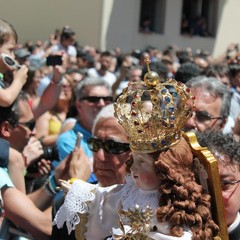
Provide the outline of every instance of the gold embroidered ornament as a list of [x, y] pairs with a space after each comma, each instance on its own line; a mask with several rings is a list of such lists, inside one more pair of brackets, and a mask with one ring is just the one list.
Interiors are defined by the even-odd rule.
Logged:
[[149, 65], [150, 61], [147, 57], [145, 60], [148, 70], [144, 77], [144, 82], [140, 81], [130, 82], [127, 88], [124, 89], [122, 95], [120, 95], [114, 105], [115, 111], [115, 115], [118, 119], [119, 122], [123, 127], [128, 135], [128, 139], [130, 143], [131, 150], [134, 151], [149, 153], [159, 150], [163, 150], [177, 143], [181, 136], [181, 131], [186, 122], [191, 116], [194, 105], [194, 98], [189, 89], [184, 84], [173, 79], [169, 79], [165, 82], [161, 82], [158, 74], [150, 70]]
[[[119, 224], [122, 234], [113, 234], [114, 239], [119, 240], [140, 240], [138, 239], [145, 240], [149, 240], [148, 234], [150, 231], [150, 227], [151, 219], [153, 215], [153, 210], [149, 207], [147, 206], [146, 210], [142, 211], [139, 207], [140, 206], [136, 205], [136, 208], [133, 210], [130, 209], [126, 211], [127, 210], [120, 210], [118, 214], [120, 219]], [[125, 230], [124, 226], [123, 221], [127, 223], [130, 228], [129, 230]]]

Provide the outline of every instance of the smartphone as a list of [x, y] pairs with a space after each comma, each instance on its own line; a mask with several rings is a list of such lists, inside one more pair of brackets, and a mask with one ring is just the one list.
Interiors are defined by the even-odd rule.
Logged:
[[17, 61], [16, 61], [8, 55], [3, 53], [4, 54], [0, 54], [2, 55], [0, 56], [3, 62], [9, 70], [13, 70], [21, 68], [21, 64], [20, 66]]
[[80, 148], [81, 144], [81, 141], [83, 137], [82, 133], [78, 132], [77, 135], [77, 139], [75, 145], [76, 147]]
[[47, 66], [51, 66], [62, 65], [62, 56], [60, 55], [51, 55], [47, 57], [46, 60], [46, 64]]

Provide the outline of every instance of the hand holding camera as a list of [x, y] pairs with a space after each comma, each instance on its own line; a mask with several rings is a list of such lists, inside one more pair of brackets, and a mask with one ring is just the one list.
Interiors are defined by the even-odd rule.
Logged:
[[48, 66], [52, 66], [53, 68], [53, 75], [52, 80], [51, 82], [57, 85], [61, 84], [62, 76], [65, 73], [66, 69], [66, 54], [61, 53], [54, 55], [49, 55], [46, 59], [46, 65]]
[[25, 160], [28, 174], [28, 176], [40, 177], [38, 176], [45, 174], [49, 172], [52, 165], [52, 161], [59, 161], [58, 151], [56, 145], [50, 146], [43, 146], [41, 142], [37, 139], [35, 137], [31, 137], [27, 145], [24, 149], [23, 152], [23, 156], [25, 156]]
[[35, 137], [31, 137], [28, 142], [28, 144], [24, 147], [23, 154], [24, 158], [25, 156], [25, 163], [26, 167], [27, 167], [37, 161], [42, 154], [44, 153], [42, 145], [40, 141]]

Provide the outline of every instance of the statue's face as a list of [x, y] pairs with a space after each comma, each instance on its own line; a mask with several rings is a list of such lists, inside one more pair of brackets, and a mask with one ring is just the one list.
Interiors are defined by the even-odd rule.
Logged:
[[149, 154], [143, 153], [133, 153], [133, 163], [130, 169], [131, 170], [131, 174], [137, 187], [138, 187], [144, 190], [150, 190], [157, 189], [160, 183], [160, 182], [155, 172], [154, 167], [154, 160]]

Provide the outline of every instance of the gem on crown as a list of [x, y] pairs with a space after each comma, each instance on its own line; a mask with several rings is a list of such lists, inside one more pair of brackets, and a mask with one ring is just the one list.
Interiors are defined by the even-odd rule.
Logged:
[[190, 90], [184, 84], [173, 79], [169, 79], [164, 82], [160, 82], [160, 78], [156, 72], [150, 71], [149, 66], [150, 60], [146, 59], [148, 70], [144, 77], [144, 82], [140, 81], [130, 82], [127, 88], [125, 88], [114, 104], [115, 112], [116, 117], [127, 133], [130, 146], [133, 151], [144, 152], [148, 153], [165, 149], [178, 142], [182, 129], [186, 122], [191, 116], [194, 105], [194, 98], [191, 94]]

